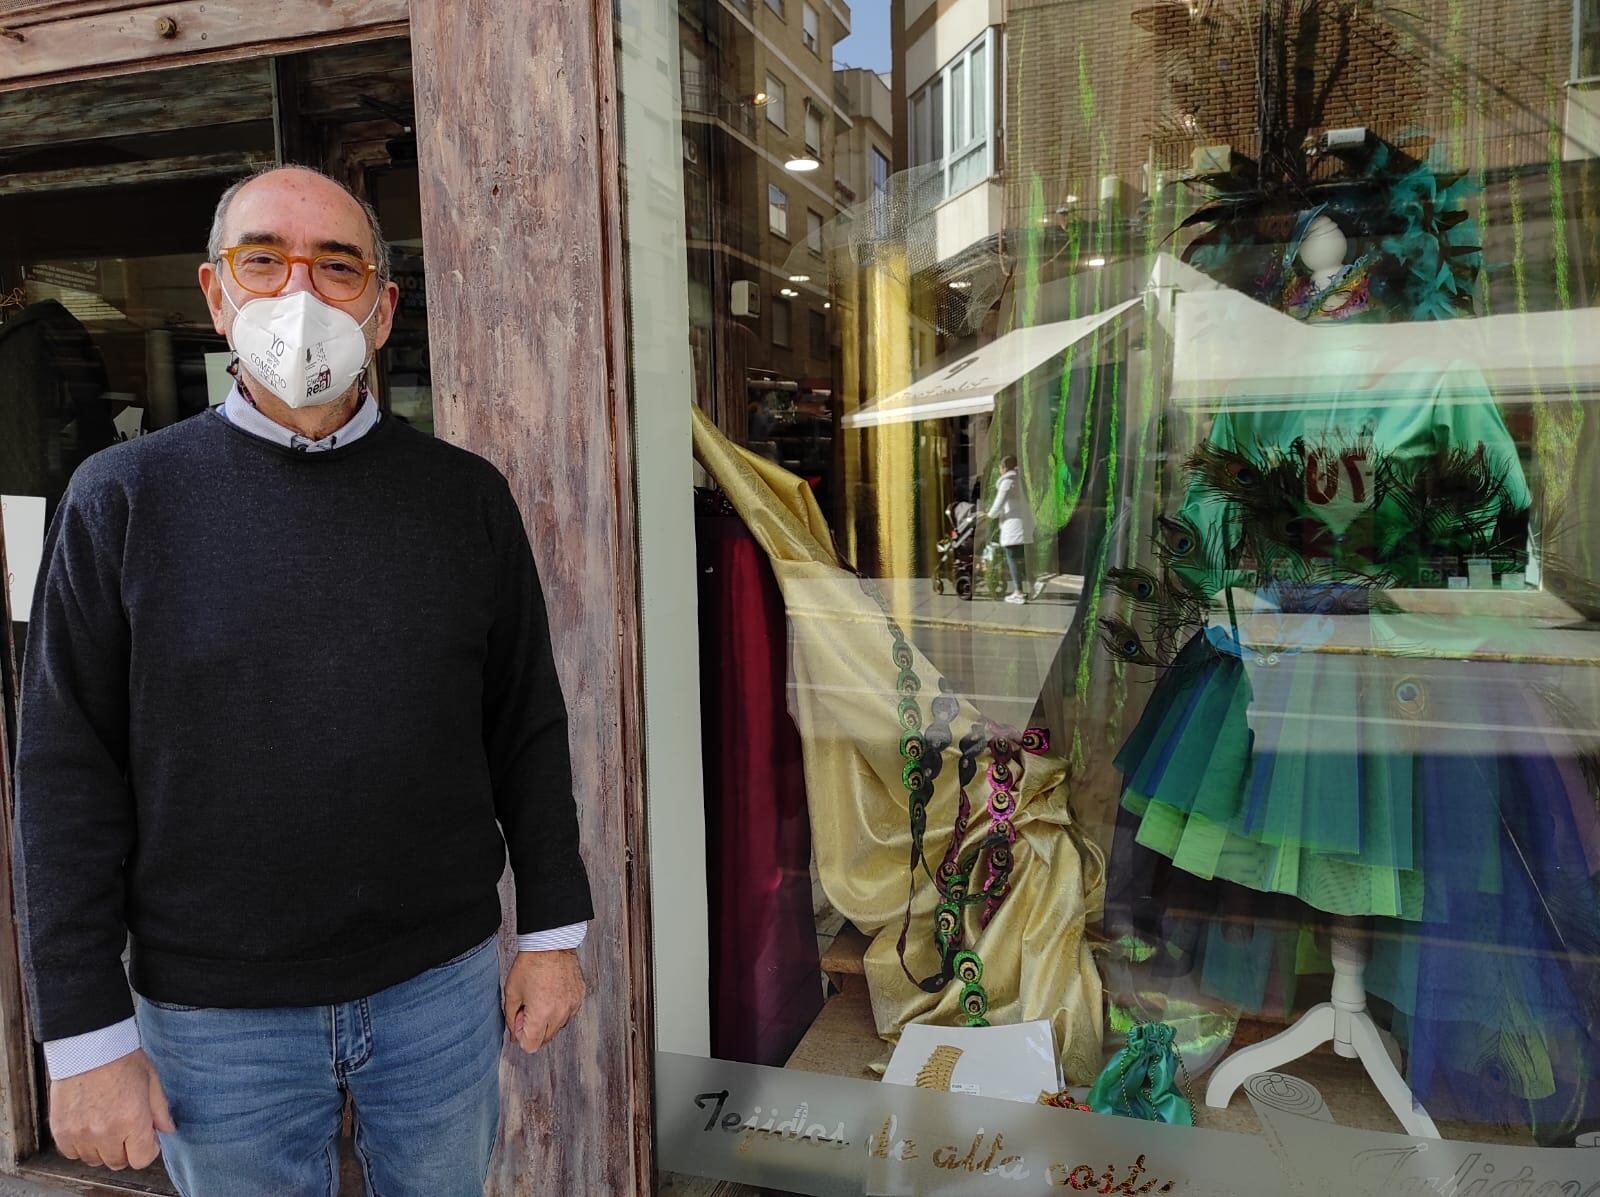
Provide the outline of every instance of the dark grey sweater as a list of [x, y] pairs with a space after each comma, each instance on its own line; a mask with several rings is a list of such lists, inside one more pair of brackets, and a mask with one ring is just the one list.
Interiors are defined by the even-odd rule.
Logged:
[[[14, 867], [24, 969], [39, 1039], [54, 1040], [105, 1027], [131, 1014], [127, 983], [157, 1001], [228, 1007], [328, 1004], [366, 996], [453, 957], [493, 933], [501, 920], [496, 886], [508, 856], [515, 875], [519, 935], [592, 918], [572, 795], [565, 707], [555, 673], [539, 581], [521, 519], [504, 479], [487, 461], [388, 419], [350, 445], [309, 455], [250, 436], [213, 412], [95, 455], [77, 471], [50, 528], [29, 630], [20, 713]], [[126, 980], [120, 959], [130, 931], [132, 952]]]

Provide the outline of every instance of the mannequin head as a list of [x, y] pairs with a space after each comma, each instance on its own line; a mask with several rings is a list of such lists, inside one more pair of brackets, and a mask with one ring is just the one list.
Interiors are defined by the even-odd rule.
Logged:
[[1325, 212], [1313, 218], [1307, 227], [1298, 250], [1300, 260], [1319, 287], [1327, 286], [1336, 276], [1345, 263], [1349, 247], [1348, 237]]

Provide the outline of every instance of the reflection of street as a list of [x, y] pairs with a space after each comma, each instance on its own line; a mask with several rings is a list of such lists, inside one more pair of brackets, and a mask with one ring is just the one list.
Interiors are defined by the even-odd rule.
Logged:
[[[938, 676], [995, 721], [1019, 727], [1027, 723], [1063, 638], [1075, 615], [1082, 579], [1071, 574], [1046, 577], [1039, 597], [1023, 606], [988, 599], [964, 600], [951, 593], [937, 594], [930, 579], [881, 580], [876, 583], [905, 635], [933, 668], [929, 673], [918, 667], [924, 704], [936, 693]], [[790, 595], [791, 634], [828, 634], [828, 625], [869, 619], [881, 623], [884, 617], [874, 608], [868, 615], [858, 603], [826, 603], [831, 586], [814, 590], [803, 586], [795, 588], [813, 601]], [[883, 685], [870, 668], [863, 673], [863, 684]], [[897, 697], [890, 688], [883, 691], [887, 710], [892, 710]]]

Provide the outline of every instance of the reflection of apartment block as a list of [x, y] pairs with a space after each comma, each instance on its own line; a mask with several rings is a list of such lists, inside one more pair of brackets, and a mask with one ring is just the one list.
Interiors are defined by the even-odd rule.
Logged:
[[892, 170], [894, 117], [892, 92], [885, 79], [872, 71], [860, 69], [840, 69], [835, 74], [837, 93], [850, 122], [840, 133], [836, 147], [835, 182], [842, 190], [842, 195], [851, 205], [862, 205], [886, 191]]
[[1004, 224], [1004, 193], [1001, 183], [1001, 104], [1004, 69], [1005, 0], [896, 0], [897, 19], [904, 21], [904, 93], [907, 98], [907, 143], [910, 168], [931, 170], [937, 177], [928, 188], [918, 188], [919, 197], [931, 210], [925, 236], [933, 238], [933, 259], [946, 264], [970, 248], [992, 243]]
[[[1316, 131], [1361, 125], [1403, 144], [1420, 134], [1441, 139], [1450, 157], [1493, 171], [1549, 162], [1552, 133], [1582, 139], [1587, 128], [1600, 128], [1583, 85], [1562, 82], [1600, 72], [1600, 31], [1585, 21], [1593, 3], [1483, 0], [1469, 6], [1435, 0], [1390, 6], [1329, 2], [1308, 6], [1276, 0], [1237, 4], [1151, 0], [1009, 0], [1006, 83], [1008, 157], [1018, 184], [1008, 197], [1012, 220], [1020, 224], [1078, 205], [1128, 199], [1191, 169], [1197, 151], [1224, 145], [1256, 157], [1263, 97], [1280, 96], [1298, 111], [1316, 114]], [[1264, 18], [1279, 34], [1271, 39], [1259, 37]], [[1301, 8], [1314, 14], [1301, 24]]]
[[725, 429], [741, 437], [748, 379], [759, 375], [798, 389], [827, 389], [831, 380], [830, 312], [822, 267], [823, 228], [838, 212], [843, 198], [834, 185], [836, 132], [852, 124], [836, 94], [832, 58], [834, 43], [849, 32], [849, 9], [837, 0], [687, 0], [680, 8], [686, 219], [690, 250], [691, 324], [700, 401]]
[[[1439, 0], [1382, 6], [1330, 0], [1317, 5], [1278, 0], [1228, 4], [1199, 0], [1008, 0], [1005, 75], [1006, 224], [1016, 230], [1054, 224], [1103, 257], [1134, 249], [1153, 205], [1163, 228], [1192, 196], [1174, 182], [1206, 161], [1225, 161], [1228, 150], [1259, 158], [1264, 101], [1308, 118], [1310, 136], [1360, 125], [1419, 155], [1433, 146], [1438, 161], [1474, 171], [1484, 188], [1476, 210], [1490, 263], [1522, 259], [1531, 272], [1517, 283], [1523, 303], [1560, 306], [1552, 237], [1568, 236], [1575, 270], [1582, 272], [1581, 221], [1554, 217], [1557, 196], [1571, 204], [1583, 188], [1575, 160], [1600, 158], [1600, 10], [1590, 0], [1484, 0], [1468, 5]], [[1490, 288], [1510, 284], [1503, 270], [1489, 277]]]

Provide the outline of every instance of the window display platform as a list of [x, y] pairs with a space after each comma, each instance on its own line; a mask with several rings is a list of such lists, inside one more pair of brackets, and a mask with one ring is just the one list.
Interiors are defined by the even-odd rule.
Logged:
[[[871, 1064], [887, 1060], [886, 1046], [877, 1033], [863, 973], [862, 958], [868, 939], [847, 923], [823, 958], [823, 969], [838, 992], [831, 995], [815, 1023], [790, 1056], [786, 1068], [866, 1080], [879, 1079]], [[1359, 1061], [1340, 1058], [1327, 1044], [1284, 1070], [1313, 1084], [1324, 1097], [1336, 1122], [1345, 1127], [1399, 1134], [1401, 1129]], [[1207, 1077], [1196, 1077], [1195, 1123], [1199, 1128], [1256, 1134], [1262, 1128], [1242, 1089], [1225, 1110], [1212, 1109], [1198, 1099]], [[1438, 1128], [1445, 1139], [1531, 1146], [1528, 1138], [1495, 1126], [1441, 1121]], [[1285, 1028], [1283, 1023], [1248, 1018], [1241, 1021], [1232, 1045], [1235, 1050], [1272, 1036]], [[1322, 997], [1308, 986], [1304, 1004], [1313, 1004]], [[740, 1189], [717, 1190], [719, 1197], [729, 1197]]]

